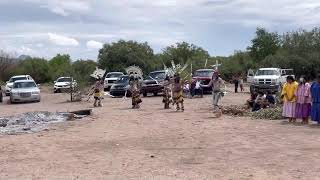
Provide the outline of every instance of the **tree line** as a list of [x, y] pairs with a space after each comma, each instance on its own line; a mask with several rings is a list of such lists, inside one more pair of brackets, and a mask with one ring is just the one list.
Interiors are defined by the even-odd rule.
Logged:
[[[161, 53], [155, 53], [147, 42], [140, 43], [135, 41], [130, 41], [121, 40], [111, 43], [107, 43], [99, 50], [97, 61], [89, 60], [82, 60], [72, 61], [69, 55], [65, 54], [59, 54], [51, 59], [47, 59], [34, 57], [29, 57], [23, 60], [13, 58], [4, 52], [0, 50], [0, 81], [4, 82], [11, 76], [15, 74], [29, 74], [39, 83], [51, 82], [60, 76], [73, 76], [79, 81], [90, 81], [90, 75], [97, 66], [108, 71], [119, 71], [123, 72], [126, 67], [133, 65], [139, 66], [147, 75], [150, 71], [163, 69], [164, 65], [171, 66], [171, 60], [180, 65], [190, 64], [186, 71], [190, 72], [202, 68], [209, 68], [218, 60], [221, 65], [220, 72], [224, 78], [230, 79], [235, 75], [240, 75], [245, 76], [248, 69], [256, 69], [262, 67], [270, 67], [293, 68], [297, 76], [304, 75], [313, 78], [319, 72], [320, 66], [320, 28], [315, 28], [309, 31], [302, 29], [295, 31], [285, 33], [281, 35], [276, 32], [270, 32], [263, 28], [257, 28], [255, 36], [245, 51], [236, 51], [233, 55], [226, 57], [212, 56], [203, 48], [199, 46], [185, 42], [176, 43], [163, 49]], [[192, 63], [192, 70], [190, 65]]]

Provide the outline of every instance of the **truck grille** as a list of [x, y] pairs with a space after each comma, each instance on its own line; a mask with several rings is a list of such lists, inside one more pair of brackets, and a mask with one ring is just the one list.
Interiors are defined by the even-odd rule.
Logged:
[[150, 82], [145, 82], [146, 85], [157, 85], [157, 82], [155, 81], [148, 81]]
[[106, 82], [111, 83], [115, 83], [117, 81], [115, 80], [109, 80]]
[[272, 80], [270, 79], [259, 79], [259, 84], [271, 84], [272, 82]]
[[206, 85], [208, 85], [209, 84], [211, 80], [203, 80], [203, 84]]

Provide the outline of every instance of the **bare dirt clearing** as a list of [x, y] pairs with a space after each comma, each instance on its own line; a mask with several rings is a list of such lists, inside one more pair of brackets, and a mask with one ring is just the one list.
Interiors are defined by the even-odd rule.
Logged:
[[[249, 117], [239, 117], [223, 116], [215, 120], [210, 112], [211, 96], [207, 96], [202, 99], [186, 99], [186, 111], [183, 113], [172, 110], [163, 110], [163, 105], [160, 97], [143, 98], [143, 103], [141, 109], [137, 110], [130, 109], [130, 100], [106, 98], [103, 102], [105, 107], [93, 109], [94, 115], [78, 121], [65, 122], [53, 125], [49, 130], [33, 134], [15, 135], [0, 135], [0, 143], [1, 153], [0, 158], [0, 179], [320, 179], [320, 130], [314, 126], [298, 126], [285, 124], [281, 121], [253, 120]], [[70, 111], [91, 108], [92, 102], [66, 103], [67, 96], [62, 94], [53, 94], [43, 93], [42, 103], [20, 104], [11, 105], [0, 104], [0, 117], [18, 114], [33, 111]], [[223, 100], [223, 104], [242, 104], [249, 94], [228, 94]]]

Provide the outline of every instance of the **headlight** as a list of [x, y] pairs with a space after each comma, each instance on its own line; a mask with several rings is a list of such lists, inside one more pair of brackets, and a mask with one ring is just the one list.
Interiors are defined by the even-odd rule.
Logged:
[[20, 95], [19, 94], [18, 92], [11, 92], [11, 95], [16, 96]]
[[259, 80], [258, 79], [254, 79], [254, 82], [257, 83], [258, 83]]
[[130, 85], [128, 85], [124, 88], [126, 88], [126, 90], [130, 89]]

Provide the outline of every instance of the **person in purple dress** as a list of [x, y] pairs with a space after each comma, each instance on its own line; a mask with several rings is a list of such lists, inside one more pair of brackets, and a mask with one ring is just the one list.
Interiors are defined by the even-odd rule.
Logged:
[[319, 125], [320, 123], [320, 74], [318, 74], [317, 79], [317, 81], [312, 84], [311, 87], [312, 104], [311, 116], [312, 120], [318, 122]]
[[302, 119], [302, 123], [304, 124], [308, 124], [309, 122], [309, 118], [311, 111], [311, 100], [310, 85], [307, 80], [306, 77], [302, 76], [299, 80], [299, 84], [297, 89], [295, 93], [296, 98], [297, 97], [295, 113], [296, 118], [298, 118]]

